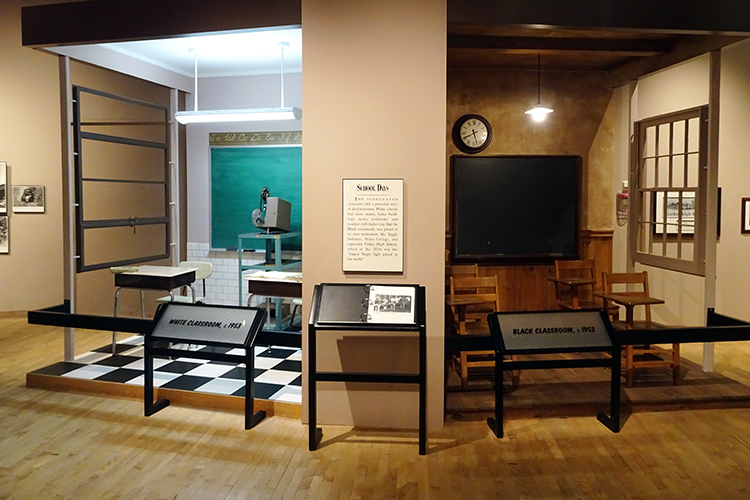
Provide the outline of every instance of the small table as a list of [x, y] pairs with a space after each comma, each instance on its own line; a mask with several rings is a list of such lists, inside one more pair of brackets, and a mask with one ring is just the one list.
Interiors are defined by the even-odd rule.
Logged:
[[[259, 295], [267, 297], [288, 298], [298, 299], [302, 297], [302, 273], [298, 272], [268, 271], [257, 271], [243, 276], [247, 282], [249, 295], [248, 300], [248, 306], [253, 295]], [[275, 317], [276, 323], [275, 330], [282, 330], [282, 321], [281, 300], [277, 300]]]
[[[124, 288], [140, 290], [141, 317], [145, 319], [145, 306], [143, 290], [165, 290], [173, 297], [173, 290], [188, 285], [191, 289], [193, 300], [196, 294], [191, 284], [195, 281], [196, 268], [164, 266], [143, 265], [131, 270], [124, 268], [110, 268], [115, 277], [116, 288], [114, 303], [114, 317], [118, 317], [118, 304], [120, 292]], [[112, 354], [116, 354], [116, 332], [113, 332]]]
[[580, 309], [579, 294], [579, 289], [581, 286], [592, 285], [596, 284], [596, 279], [590, 278], [571, 277], [567, 278], [548, 277], [547, 279], [553, 283], [568, 286], [571, 290], [571, 309]]
[[638, 305], [646, 305], [665, 304], [664, 300], [658, 298], [645, 296], [635, 296], [603, 292], [594, 292], [594, 295], [600, 297], [604, 300], [604, 306], [605, 310], [608, 310], [608, 300], [624, 306], [626, 310], [626, 329], [633, 329], [634, 320], [633, 308]]

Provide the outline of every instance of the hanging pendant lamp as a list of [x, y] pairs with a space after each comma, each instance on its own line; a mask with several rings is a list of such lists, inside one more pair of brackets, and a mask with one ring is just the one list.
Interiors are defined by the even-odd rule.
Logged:
[[537, 75], [538, 87], [538, 97], [536, 105], [524, 113], [531, 116], [533, 120], [539, 122], [543, 121], [546, 117], [546, 115], [553, 112], [553, 109], [544, 107], [541, 105], [541, 101], [540, 97], [541, 93], [541, 55], [538, 55]]
[[180, 124], [258, 121], [285, 120], [300, 120], [303, 112], [299, 107], [284, 107], [284, 49], [289, 47], [289, 42], [279, 42], [278, 44], [281, 48], [281, 105], [277, 108], [259, 108], [198, 111], [198, 58], [197, 51], [193, 51], [195, 56], [195, 72], [194, 111], [183, 111], [175, 113], [175, 118]]

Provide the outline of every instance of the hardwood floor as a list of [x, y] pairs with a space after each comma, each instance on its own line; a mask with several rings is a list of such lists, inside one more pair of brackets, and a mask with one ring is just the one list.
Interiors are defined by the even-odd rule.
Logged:
[[[25, 372], [60, 360], [63, 340], [59, 329], [27, 325], [24, 318], [0, 318], [0, 470], [0, 499], [287, 499], [504, 498], [731, 499], [750, 498], [750, 409], [697, 410], [631, 414], [620, 434], [613, 434], [592, 417], [511, 420], [506, 423], [506, 438], [497, 441], [483, 422], [448, 422], [444, 428], [430, 434], [427, 456], [418, 456], [416, 432], [366, 430], [325, 426], [322, 447], [314, 452], [307, 451], [307, 428], [299, 420], [276, 417], [266, 419], [251, 431], [242, 430], [243, 415], [172, 406], [146, 419], [140, 401], [25, 388]], [[717, 345], [717, 370], [750, 381], [750, 348], [745, 344]], [[78, 331], [77, 338], [81, 351], [102, 345], [103, 333]], [[699, 345], [682, 350], [691, 361], [699, 360]]]

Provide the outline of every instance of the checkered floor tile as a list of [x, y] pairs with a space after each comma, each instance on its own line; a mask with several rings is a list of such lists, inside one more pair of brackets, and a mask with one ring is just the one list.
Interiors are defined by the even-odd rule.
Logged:
[[[191, 346], [183, 345], [173, 347], [185, 349], [184, 356], [174, 359], [154, 359], [154, 386], [225, 395], [244, 396], [245, 364], [239, 364], [193, 359], [189, 353], [207, 348], [203, 346]], [[72, 362], [61, 362], [35, 371], [35, 373], [65, 377], [140, 385], [144, 384], [143, 337], [135, 336], [117, 343], [116, 355], [112, 355], [110, 345], [80, 355]], [[287, 347], [255, 347], [254, 398], [301, 404], [301, 350]], [[228, 349], [224, 351], [233, 354], [244, 354], [244, 349]]]

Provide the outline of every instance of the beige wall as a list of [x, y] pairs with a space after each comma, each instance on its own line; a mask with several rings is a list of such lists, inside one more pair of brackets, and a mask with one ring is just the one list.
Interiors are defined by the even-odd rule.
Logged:
[[447, 99], [448, 103], [446, 143], [448, 156], [460, 153], [450, 139], [451, 128], [459, 117], [468, 113], [481, 114], [489, 120], [493, 129], [493, 140], [481, 155], [580, 155], [583, 160], [582, 182], [585, 187], [582, 191], [581, 229], [611, 229], [610, 207], [612, 194], [609, 188], [611, 175], [613, 123], [611, 118], [604, 120], [612, 93], [606, 86], [606, 74], [598, 72], [541, 72], [541, 102], [555, 111], [542, 123], [535, 122], [523, 113], [537, 103], [537, 71], [448, 70]]
[[750, 253], [750, 235], [740, 234], [741, 198], [750, 196], [750, 171], [748, 167], [750, 156], [750, 142], [747, 137], [750, 126], [750, 41], [746, 40], [728, 47], [722, 51], [720, 136], [719, 143], [719, 185], [722, 189], [721, 224], [721, 238], [717, 250], [717, 287], [716, 308], [718, 312], [750, 321], [750, 270], [745, 263]]
[[[446, 4], [439, 0], [389, 0], [380, 2], [303, 0], [303, 131], [303, 230], [304, 315], [308, 315], [313, 286], [322, 282], [383, 283], [417, 283], [426, 286], [427, 300], [429, 427], [442, 426], [443, 386], [443, 242], [445, 173], [446, 59]], [[404, 178], [404, 273], [391, 275], [342, 273], [342, 182], [344, 178]], [[417, 391], [411, 387], [358, 387], [353, 384], [328, 383], [318, 386], [319, 422], [415, 428], [417, 424]], [[415, 342], [371, 337], [367, 340], [324, 334], [319, 353], [320, 370], [341, 366], [364, 369], [373, 364], [388, 370], [415, 369]], [[349, 356], [351, 346], [367, 346], [365, 359]], [[303, 407], [304, 421], [307, 414], [305, 395]]]
[[[631, 101], [632, 109], [632, 120], [636, 121], [663, 114], [708, 104], [708, 67], [709, 56], [705, 55], [639, 79]], [[653, 320], [661, 323], [676, 325], [699, 325], [704, 323], [704, 278], [653, 267], [637, 265], [636, 270], [648, 270], [650, 290], [653, 295], [664, 299], [666, 304], [652, 307]], [[619, 159], [615, 172], [615, 190], [619, 190], [620, 181], [628, 179], [628, 165], [623, 154], [627, 139], [622, 136], [627, 131], [629, 138], [630, 132], [623, 123], [627, 118], [627, 107], [623, 105], [627, 97], [628, 90], [624, 88], [619, 91], [618, 119], [620, 124], [618, 129]], [[626, 271], [627, 230], [618, 230], [615, 234], [614, 248], [617, 254], [612, 267], [620, 271]]]
[[9, 0], [0, 2], [0, 142], [0, 161], [8, 162], [8, 183], [17, 185], [40, 184], [45, 186], [46, 210], [44, 214], [14, 214], [8, 206], [10, 237], [10, 254], [0, 254], [0, 311], [28, 310], [59, 304], [63, 299], [63, 257], [61, 148], [57, 58], [21, 46], [21, 5], [49, 3], [44, 1]]

